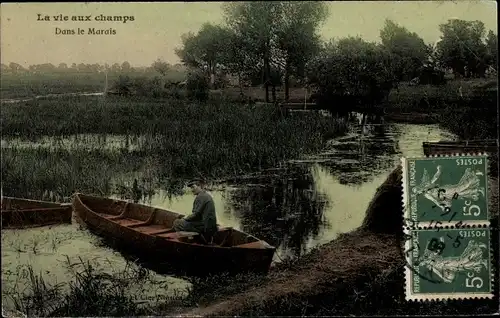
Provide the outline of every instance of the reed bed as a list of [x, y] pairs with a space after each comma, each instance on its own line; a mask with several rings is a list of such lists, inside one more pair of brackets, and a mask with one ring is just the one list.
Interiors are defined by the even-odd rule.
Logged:
[[182, 292], [168, 291], [170, 285], [168, 281], [153, 277], [149, 271], [131, 262], [127, 262], [124, 268], [117, 270], [111, 270], [80, 258], [74, 263], [66, 256], [66, 268], [72, 276], [72, 280], [66, 283], [53, 284], [46, 282], [42, 273], [36, 273], [32, 266], [28, 265], [26, 271], [27, 275], [24, 289], [17, 288], [2, 292], [8, 301], [10, 310], [15, 310], [29, 316], [49, 317], [60, 316], [126, 316], [151, 315], [156, 313], [157, 307], [167, 308], [169, 306], [188, 305], [187, 290]]
[[[314, 113], [297, 116], [283, 116], [275, 107], [239, 105], [213, 101], [206, 104], [188, 103], [170, 99], [126, 98], [64, 97], [38, 100], [19, 105], [4, 105], [2, 135], [7, 139], [22, 137], [39, 141], [48, 136], [52, 136], [53, 144], [45, 148], [24, 149], [11, 145], [3, 151], [2, 164], [4, 188], [16, 195], [41, 196], [40, 191], [50, 190], [64, 196], [76, 191], [103, 195], [111, 192], [110, 181], [124, 172], [140, 171], [145, 161], [149, 162], [157, 184], [161, 188], [174, 191], [184, 179], [202, 176], [209, 179], [218, 179], [276, 166], [281, 162], [319, 151], [328, 139], [347, 132], [347, 121]], [[80, 149], [88, 140], [84, 137], [75, 140], [71, 147], [56, 144], [59, 138], [90, 134], [104, 146], [117, 135], [127, 141], [116, 150]]]
[[127, 171], [139, 171], [143, 160], [136, 156], [95, 150], [91, 151], [74, 149], [48, 149], [44, 148], [22, 149], [13, 147], [2, 149], [2, 186], [4, 195], [55, 201], [68, 201], [70, 196], [76, 192], [92, 193], [99, 195], [107, 195], [116, 193], [117, 187], [113, 181], [117, 174]]
[[[464, 101], [475, 97], [479, 91], [485, 88], [497, 87], [497, 79], [473, 79], [471, 80], [452, 80], [443, 85], [425, 85], [409, 86], [408, 84], [402, 83], [398, 89], [394, 89], [390, 92], [387, 103], [387, 108], [407, 112], [413, 112], [417, 111], [428, 112], [438, 112], [451, 105], [463, 104]], [[457, 105], [462, 107], [464, 105]]]

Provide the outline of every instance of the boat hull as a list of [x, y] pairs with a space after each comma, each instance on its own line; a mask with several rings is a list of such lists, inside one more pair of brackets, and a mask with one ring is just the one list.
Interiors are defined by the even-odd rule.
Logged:
[[493, 157], [498, 154], [498, 141], [465, 141], [463, 142], [423, 142], [423, 148], [425, 156], [436, 155], [458, 154], [475, 153], [487, 153]]
[[42, 201], [8, 197], [2, 197], [2, 202], [1, 217], [2, 227], [7, 229], [37, 227], [65, 223], [71, 223], [72, 213], [72, 207], [71, 205]]
[[[232, 247], [223, 247], [201, 244], [195, 244], [183, 242], [145, 233], [129, 227], [118, 224], [112, 220], [103, 217], [88, 206], [83, 201], [81, 195], [75, 195], [73, 201], [73, 207], [77, 216], [94, 232], [123, 251], [138, 257], [144, 262], [153, 263], [156, 270], [179, 271], [192, 275], [205, 275], [209, 273], [224, 272], [249, 272], [266, 273], [269, 269], [276, 248], [257, 249]], [[145, 210], [154, 208], [141, 205], [133, 204]]]

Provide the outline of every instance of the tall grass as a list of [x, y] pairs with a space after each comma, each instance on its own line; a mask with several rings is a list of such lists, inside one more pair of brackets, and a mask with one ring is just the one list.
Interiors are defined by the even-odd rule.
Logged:
[[[168, 289], [168, 282], [152, 278], [149, 271], [132, 263], [128, 262], [123, 270], [105, 270], [101, 267], [88, 261], [84, 261], [80, 258], [78, 262], [72, 263], [66, 256], [66, 266], [73, 278], [69, 283], [50, 284], [46, 282], [41, 273], [35, 273], [32, 267], [28, 266], [27, 287], [22, 291], [18, 288], [3, 293], [10, 303], [11, 308], [30, 316], [126, 316], [149, 315], [157, 313], [155, 308], [162, 304], [163, 308], [168, 307], [169, 303], [166, 293]], [[185, 296], [180, 295], [173, 290], [168, 297], [178, 299], [177, 304], [173, 304], [170, 300], [170, 305], [188, 304], [189, 299], [184, 301]]]
[[420, 111], [439, 112], [445, 109], [447, 106], [460, 104], [465, 99], [473, 98], [482, 87], [493, 87], [497, 86], [497, 79], [474, 79], [469, 81], [459, 80], [450, 81], [444, 85], [427, 85], [409, 86], [406, 84], [401, 84], [398, 90], [394, 89], [390, 92], [386, 106], [392, 109], [397, 109], [408, 112], [415, 111]]
[[11, 148], [3, 152], [2, 165], [4, 188], [23, 194], [50, 189], [64, 194], [77, 189], [91, 193], [109, 192], [109, 181], [121, 171], [136, 171], [145, 157], [154, 163], [155, 174], [160, 184], [167, 188], [173, 184], [178, 184], [178, 180], [198, 176], [218, 179], [277, 165], [284, 160], [296, 158], [319, 150], [324, 146], [327, 139], [347, 131], [347, 121], [314, 113], [297, 116], [282, 116], [274, 107], [239, 105], [213, 101], [205, 104], [189, 103], [168, 99], [135, 98], [131, 99], [121, 98], [101, 99], [80, 97], [39, 100], [21, 105], [4, 105], [2, 133], [4, 138], [22, 136], [34, 139], [44, 136], [66, 136], [76, 134], [119, 134], [142, 138], [135, 152], [117, 152], [89, 151], [80, 149], [26, 150]]
[[[14, 196], [56, 201], [63, 201], [76, 192], [90, 193], [100, 195], [119, 194], [119, 189], [114, 181], [118, 176], [136, 171], [140, 171], [146, 162], [143, 158], [129, 154], [114, 153], [97, 150], [90, 151], [78, 149], [46, 149], [42, 148], [26, 149], [13, 147], [13, 148], [2, 148], [2, 184], [3, 194], [7, 196]], [[147, 180], [140, 179], [143, 183]]]

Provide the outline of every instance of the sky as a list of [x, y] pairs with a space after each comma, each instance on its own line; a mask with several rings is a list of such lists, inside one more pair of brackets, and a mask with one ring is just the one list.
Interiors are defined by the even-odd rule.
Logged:
[[[154, 61], [160, 58], [172, 64], [181, 62], [173, 50], [181, 45], [181, 35], [188, 32], [197, 32], [203, 23], [209, 22], [216, 24], [223, 23], [221, 2], [111, 3], [82, 3], [1, 3], [1, 62], [5, 64], [13, 62], [26, 66], [33, 64], [51, 63], [57, 65], [61, 63], [87, 63], [112, 64], [127, 61], [133, 66], [149, 66]], [[448, 19], [479, 20], [483, 22], [487, 30], [492, 30], [497, 34], [497, 1], [476, 0], [472, 1], [459, 0], [451, 1], [328, 1], [329, 15], [319, 31], [324, 40], [349, 36], [358, 36], [368, 41], [379, 41], [379, 32], [387, 18], [420, 35], [426, 43], [436, 43], [440, 38], [439, 24], [446, 23]], [[134, 21], [94, 21], [101, 14], [105, 16], [133, 16]], [[114, 35], [87, 34], [90, 28], [109, 30], [114, 30]], [[57, 29], [78, 32], [79, 27], [85, 34], [55, 34]], [[90, 21], [71, 21], [72, 16], [87, 16], [91, 14]], [[54, 21], [57, 15], [68, 16], [69, 21]], [[46, 15], [50, 21], [43, 20]]]

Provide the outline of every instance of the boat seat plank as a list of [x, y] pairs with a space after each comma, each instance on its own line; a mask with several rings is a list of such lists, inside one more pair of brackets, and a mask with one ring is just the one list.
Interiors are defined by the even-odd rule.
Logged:
[[115, 220], [123, 218], [121, 215], [112, 215], [101, 213], [100, 214], [101, 216], [109, 220]]
[[156, 235], [165, 233], [175, 231], [171, 228], [163, 228], [163, 229], [156, 231], [147, 232], [146, 234], [152, 235]]
[[199, 236], [199, 233], [195, 232], [189, 232], [179, 231], [181, 232], [176, 232], [161, 234], [157, 234], [157, 236], [169, 239], [175, 239], [183, 237], [188, 237], [193, 236], [191, 237]]
[[239, 245], [232, 247], [245, 248], [262, 248], [260, 249], [264, 248], [263, 244], [259, 241], [255, 241], [257, 242], [252, 242]]
[[135, 230], [142, 233], [150, 235], [158, 232], [162, 232], [170, 229], [165, 227], [161, 225], [140, 225], [132, 227]]
[[239, 245], [233, 247], [244, 248], [263, 249], [266, 247], [259, 241], [255, 241], [257, 242], [252, 242]]
[[130, 227], [131, 226], [141, 224], [145, 222], [143, 221], [142, 221], [134, 219], [126, 218], [121, 218], [123, 219], [113, 220], [117, 223], [122, 226]]

